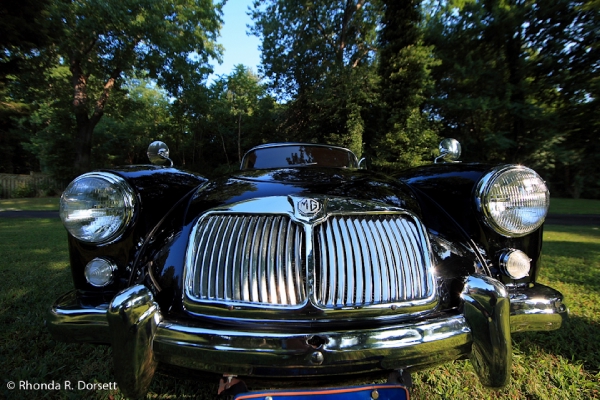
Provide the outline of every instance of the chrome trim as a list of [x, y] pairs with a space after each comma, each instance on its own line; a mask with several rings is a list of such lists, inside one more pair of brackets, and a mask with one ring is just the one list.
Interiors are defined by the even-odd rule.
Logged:
[[511, 332], [538, 331], [552, 331], [560, 328], [569, 315], [569, 309], [563, 302], [563, 295], [559, 292], [547, 286], [536, 283], [533, 287], [521, 288], [513, 288], [509, 289], [510, 299], [510, 314]]
[[365, 170], [367, 169], [366, 158], [364, 157], [358, 161], [358, 169], [362, 169]]
[[471, 362], [482, 384], [489, 387], [503, 387], [509, 382], [512, 359], [512, 350], [510, 322], [510, 300], [504, 285], [495, 279], [485, 276], [471, 276], [467, 278], [461, 297], [464, 302], [464, 315], [469, 325], [472, 329], [473, 348], [470, 357]]
[[254, 151], [267, 148], [285, 147], [294, 146], [307, 146], [314, 147], [331, 148], [346, 151], [353, 157], [354, 163], [359, 168], [359, 161], [357, 156], [349, 149], [341, 146], [321, 144], [306, 143], [300, 142], [285, 142], [283, 143], [269, 143], [256, 146], [250, 149], [246, 152], [242, 158], [240, 165], [240, 170], [243, 170], [243, 166], [245, 162], [247, 155]]
[[[265, 325], [249, 325], [244, 333], [231, 325], [210, 328], [204, 325], [165, 320], [151, 292], [144, 285], [136, 285], [118, 294], [110, 303], [93, 308], [80, 306], [75, 290], [60, 298], [49, 312], [47, 326], [55, 339], [65, 341], [113, 343], [116, 382], [127, 397], [139, 396], [152, 378], [157, 362], [210, 372], [263, 377], [282, 377], [344, 375], [409, 368], [417, 370], [467, 356], [471, 358], [483, 384], [496, 387], [504, 384], [509, 377], [511, 354], [510, 329], [514, 332], [533, 329], [550, 330], [559, 328], [561, 320], [568, 314], [560, 293], [543, 285], [507, 291], [500, 282], [485, 276], [467, 277], [462, 295], [463, 300], [462, 315], [452, 310], [432, 318], [415, 320], [383, 326], [333, 331], [306, 326], [306, 330], [265, 329]], [[315, 347], [314, 337], [319, 337], [319, 346]]]
[[456, 139], [450, 138], [446, 138], [441, 141], [438, 148], [439, 149], [440, 155], [434, 159], [434, 164], [441, 160], [445, 162], [452, 163], [460, 163], [460, 161], [457, 161], [461, 154], [461, 147], [460, 143]]
[[302, 284], [305, 276], [304, 265], [303, 231], [302, 227], [291, 222], [287, 216], [275, 215], [249, 216], [230, 214], [210, 214], [201, 219], [193, 229], [190, 242], [190, 249], [187, 253], [186, 296], [198, 302], [224, 302], [232, 304], [238, 303], [254, 307], [294, 306], [305, 302], [306, 298], [305, 288]]
[[[502, 174], [510, 170], [519, 170], [532, 172], [539, 177], [539, 174], [532, 169], [521, 165], [502, 165], [492, 169], [481, 178], [475, 188], [475, 195], [474, 195], [477, 211], [481, 213], [483, 222], [490, 228], [501, 235], [507, 237], [521, 237], [531, 233], [538, 229], [544, 222], [548, 211], [546, 208], [546, 214], [538, 222], [525, 232], [516, 232], [505, 229], [497, 224], [494, 219], [489, 210], [488, 205], [485, 200], [490, 188]], [[546, 193], [548, 193], [548, 189], [546, 186]], [[549, 198], [549, 193], [547, 197]]]
[[77, 292], [73, 290], [59, 297], [49, 311], [45, 323], [52, 336], [57, 340], [69, 342], [94, 343], [110, 344], [110, 334], [106, 317], [108, 304], [102, 304], [97, 307], [85, 307], [78, 302]]
[[97, 178], [105, 181], [112, 185], [116, 186], [122, 193], [125, 206], [125, 215], [118, 229], [105, 239], [100, 241], [82, 239], [74, 235], [69, 230], [69, 233], [78, 240], [86, 243], [103, 244], [111, 243], [121, 238], [123, 234], [130, 224], [134, 217], [136, 202], [136, 193], [124, 178], [109, 172], [90, 172], [79, 176], [72, 181], [67, 187], [61, 196], [60, 203], [60, 210], [59, 212], [61, 220], [66, 227], [64, 220], [65, 211], [64, 210], [65, 194], [73, 184], [84, 179], [91, 178]]
[[116, 295], [111, 302], [106, 315], [110, 332], [113, 358], [114, 374], [115, 379], [118, 383], [119, 389], [128, 397], [137, 398], [145, 395], [151, 382], [158, 363], [154, 358], [153, 343], [161, 317], [159, 307], [149, 289], [141, 285], [136, 285], [124, 290]]
[[[427, 233], [418, 218], [408, 211], [389, 207], [384, 204], [340, 198], [315, 198], [323, 206], [316, 215], [307, 216], [296, 209], [303, 198], [292, 196], [278, 196], [251, 200], [211, 210], [200, 217], [192, 231], [186, 252], [185, 285], [184, 305], [191, 313], [215, 317], [233, 318], [302, 319], [307, 317], [307, 312], [295, 312], [307, 306], [319, 313], [318, 319], [351, 315], [374, 316], [421, 313], [436, 307], [437, 294]], [[236, 276], [244, 276], [246, 292], [238, 288], [238, 283], [232, 282], [225, 271], [230, 271]], [[268, 294], [281, 292], [285, 288], [296, 297], [280, 295], [277, 301]], [[292, 241], [289, 234], [282, 238], [281, 229], [294, 230]], [[329, 283], [338, 291], [327, 293]], [[288, 315], [272, 314], [275, 309]], [[369, 254], [357, 255], [361, 248]], [[329, 254], [330, 248], [337, 249], [335, 254]], [[246, 254], [246, 260], [242, 262], [242, 254]], [[341, 286], [333, 282], [345, 282]], [[220, 244], [210, 249], [213, 243]]]
[[[314, 333], [290, 332], [245, 332], [230, 330], [220, 330], [171, 324], [166, 322], [160, 324], [154, 343], [155, 359], [166, 364], [212, 372], [261, 377], [297, 377], [300, 372], [303, 377], [373, 372], [410, 366], [415, 369], [426, 367], [455, 359], [467, 354], [470, 350], [471, 330], [464, 317], [456, 314], [424, 321], [378, 328], [342, 331], [319, 331]], [[316, 335], [324, 341], [317, 349], [308, 342]], [[315, 359], [315, 350], [322, 355]]]
[[[392, 302], [398, 307], [407, 307], [430, 304], [434, 301], [436, 288], [430, 258], [431, 253], [425, 232], [420, 231], [415, 219], [410, 220], [405, 213], [366, 217], [356, 214], [334, 214], [315, 228], [318, 253], [321, 258], [319, 279], [317, 283], [315, 303], [322, 308], [362, 307], [379, 304], [389, 306]], [[335, 271], [330, 265], [336, 265]]]

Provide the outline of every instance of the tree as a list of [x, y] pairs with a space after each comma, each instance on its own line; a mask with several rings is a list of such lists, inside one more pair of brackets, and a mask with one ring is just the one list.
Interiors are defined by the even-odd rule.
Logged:
[[258, 102], [263, 94], [264, 90], [259, 83], [259, 78], [251, 70], [240, 64], [234, 66], [234, 70], [226, 79], [226, 97], [228, 102], [231, 106], [231, 111], [237, 120], [237, 148], [238, 162], [241, 163], [242, 153], [242, 117], [252, 115], [258, 106]]
[[380, 131], [372, 134], [367, 141], [367, 147], [376, 165], [387, 168], [391, 167], [400, 168], [418, 165], [432, 159], [432, 150], [437, 147], [437, 137], [434, 125], [430, 121], [428, 115], [423, 111], [424, 104], [434, 83], [430, 73], [432, 67], [439, 64], [432, 54], [432, 47], [423, 45], [422, 30], [420, 26], [422, 18], [419, 1], [402, 1], [386, 0], [379, 38], [379, 73], [381, 77], [382, 120], [379, 124]]
[[188, 88], [169, 107], [171, 115], [170, 122], [171, 130], [176, 133], [180, 139], [177, 148], [173, 147], [173, 154], [185, 155], [180, 164], [206, 175], [215, 175], [236, 169], [244, 152], [252, 146], [269, 141], [277, 140], [274, 135], [279, 107], [273, 98], [267, 94], [266, 88], [249, 68], [242, 65], [236, 65], [230, 74], [220, 76], [207, 87], [202, 85]]
[[591, 1], [558, 0], [551, 3], [537, 0], [458, 0], [438, 3], [427, 25], [427, 39], [436, 48], [435, 55], [442, 60], [442, 65], [434, 69], [436, 96], [431, 106], [442, 123], [445, 136], [455, 137], [463, 142], [466, 159], [529, 164], [538, 169], [549, 179], [553, 191], [580, 193], [585, 186], [598, 186], [598, 168], [589, 166], [599, 164], [589, 162], [597, 152], [591, 151], [596, 142], [587, 133], [598, 134], [597, 114], [588, 108], [597, 102], [598, 50], [598, 3]]
[[217, 132], [221, 143], [227, 164], [231, 167], [231, 161], [234, 157], [229, 157], [229, 149], [231, 144], [235, 144], [235, 158], [239, 166], [243, 153], [243, 149], [247, 149], [261, 139], [257, 134], [257, 126], [251, 121], [260, 108], [261, 100], [267, 98], [266, 89], [261, 83], [257, 75], [244, 65], [238, 64], [229, 75], [219, 77], [210, 87], [210, 119], [212, 123], [212, 131]]
[[93, 132], [104, 114], [111, 93], [120, 83], [124, 76], [131, 75], [137, 70], [145, 71], [173, 96], [179, 94], [185, 85], [198, 84], [210, 70], [208, 60], [219, 56], [219, 49], [215, 42], [221, 23], [221, 3], [213, 4], [212, 0], [168, 0], [158, 2], [149, 0], [86, 0], [74, 2], [55, 1], [50, 8], [50, 18], [62, 27], [53, 50], [69, 69], [72, 89], [72, 108], [76, 124], [74, 171], [80, 173], [90, 168]]
[[92, 165], [96, 167], [147, 163], [146, 150], [150, 143], [155, 140], [160, 140], [170, 143], [176, 143], [177, 136], [173, 129], [169, 107], [169, 101], [164, 90], [159, 89], [145, 77], [131, 79], [127, 79], [121, 89], [113, 92], [112, 101], [106, 108], [105, 115], [97, 126], [95, 132], [96, 138], [92, 154]]
[[359, 154], [362, 150], [362, 136], [364, 129], [364, 111], [367, 110], [375, 92], [377, 80], [373, 69], [376, 51], [376, 33], [381, 7], [380, 1], [354, 0], [320, 1], [298, 0], [272, 0], [263, 2], [255, 1], [252, 16], [255, 24], [251, 31], [262, 39], [261, 71], [280, 100], [287, 102], [286, 129], [285, 138], [289, 140], [324, 141], [334, 144], [346, 145]]
[[25, 74], [31, 77], [33, 72], [40, 74], [40, 67], [27, 62], [33, 54], [46, 46], [51, 40], [51, 29], [46, 21], [48, 8], [50, 0], [25, 0], [17, 2], [3, 1], [0, 5], [0, 172], [17, 173], [28, 172], [35, 162], [21, 144], [22, 138], [15, 133], [16, 126], [13, 119], [22, 118], [31, 112], [31, 107], [19, 96], [15, 96], [12, 86], [18, 74]]

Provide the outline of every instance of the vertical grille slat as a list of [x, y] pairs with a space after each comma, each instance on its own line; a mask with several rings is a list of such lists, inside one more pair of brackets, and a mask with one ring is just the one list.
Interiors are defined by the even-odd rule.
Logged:
[[201, 221], [194, 240], [197, 251], [194, 264], [189, 270], [191, 277], [188, 281], [191, 287], [189, 293], [199, 301], [234, 302], [282, 306], [301, 304], [306, 299], [304, 263], [304, 237], [302, 229], [285, 216], [225, 215], [210, 215]]
[[403, 274], [404, 282], [403, 287], [406, 299], [414, 298], [415, 294], [413, 288], [414, 278], [412, 269], [408, 267], [412, 263], [407, 249], [408, 248], [405, 239], [406, 233], [400, 221], [393, 221], [392, 225], [398, 241], [398, 246], [402, 246], [400, 248], [401, 263], [402, 267], [401, 270]]
[[295, 276], [294, 283], [296, 286], [297, 299], [295, 304], [303, 302], [306, 297], [305, 282], [305, 272], [303, 268], [304, 262], [304, 255], [303, 251], [304, 247], [304, 233], [302, 229], [295, 227], [293, 232], [294, 238], [294, 248], [298, 251], [292, 252], [294, 259], [294, 268], [293, 268]]
[[372, 270], [372, 260], [371, 251], [369, 248], [367, 239], [361, 221], [354, 219], [354, 226], [359, 236], [359, 246], [363, 252], [364, 289], [364, 299], [363, 304], [371, 304], [373, 297], [373, 286], [374, 286]]
[[[349, 230], [346, 219], [342, 218], [340, 220], [340, 232], [342, 239], [343, 245], [345, 252], [345, 258], [348, 264], [353, 265], [355, 262], [354, 249], [351, 241], [349, 237]], [[355, 278], [356, 273], [354, 268], [348, 268], [346, 276], [346, 287], [345, 304], [349, 305], [353, 305], [355, 297], [356, 277]]]
[[364, 273], [363, 251], [361, 246], [357, 245], [359, 241], [355, 227], [352, 219], [347, 218], [345, 224], [348, 234], [348, 243], [354, 244], [352, 248], [354, 271], [354, 292], [355, 294], [354, 301], [360, 303], [364, 301], [365, 290]]
[[321, 245], [321, 248], [319, 250], [321, 267], [319, 277], [320, 275], [321, 288], [319, 294], [319, 298], [326, 299], [328, 295], [328, 287], [330, 286], [328, 278], [328, 274], [330, 270], [328, 267], [329, 256], [327, 247], [323, 246], [328, 242], [325, 238], [325, 229], [320, 229], [318, 233], [318, 241]]
[[[356, 215], [340, 217], [334, 215], [316, 228], [315, 238], [318, 242], [317, 248], [324, 253], [328, 253], [330, 257], [321, 257], [322, 261], [319, 267], [321, 277], [343, 276], [347, 284], [355, 277], [352, 290], [345, 288], [344, 297], [332, 295], [339, 292], [340, 287], [330, 281], [322, 280], [316, 292], [319, 296], [316, 300], [319, 306], [326, 308], [340, 308], [350, 306], [363, 306], [423, 300], [429, 299], [433, 294], [433, 277], [428, 260], [429, 254], [425, 239], [419, 232], [414, 221], [404, 215]], [[337, 261], [331, 256], [331, 250], [336, 246]], [[322, 234], [332, 230], [339, 233], [335, 235]]]

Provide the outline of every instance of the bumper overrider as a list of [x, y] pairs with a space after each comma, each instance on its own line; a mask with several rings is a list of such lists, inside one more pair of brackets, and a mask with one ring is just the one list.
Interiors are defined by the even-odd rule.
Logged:
[[58, 299], [50, 311], [47, 322], [48, 328], [56, 340], [112, 344], [115, 378], [121, 391], [127, 396], [138, 397], [145, 393], [159, 363], [221, 374], [263, 378], [319, 377], [405, 369], [420, 369], [468, 356], [483, 385], [491, 387], [502, 387], [508, 382], [512, 359], [511, 332], [559, 329], [568, 312], [559, 292], [540, 284], [527, 288], [507, 288], [496, 280], [486, 276], [472, 276], [467, 279], [462, 293], [463, 305], [460, 311], [428, 319], [382, 327], [336, 331], [321, 331], [308, 334], [290, 331], [256, 332], [243, 332], [230, 329], [211, 329], [169, 321], [168, 316], [161, 311], [150, 290], [142, 285], [135, 285], [117, 294], [109, 304], [94, 308], [82, 307], [73, 291]]

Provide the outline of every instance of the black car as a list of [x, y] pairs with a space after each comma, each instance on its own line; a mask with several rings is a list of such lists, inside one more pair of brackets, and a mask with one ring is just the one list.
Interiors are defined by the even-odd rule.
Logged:
[[[171, 166], [143, 165], [87, 173], [75, 179], [62, 194], [60, 214], [68, 233], [71, 268], [75, 289], [58, 299], [52, 307], [46, 324], [57, 340], [111, 344], [113, 349], [115, 378], [122, 392], [131, 398], [145, 394], [157, 367], [217, 377], [225, 394], [244, 390], [244, 382], [258, 382], [271, 387], [331, 387], [342, 381], [369, 374], [390, 375], [391, 385], [364, 389], [381, 393], [398, 383], [407, 385], [410, 372], [468, 356], [483, 385], [498, 388], [508, 383], [511, 366], [511, 336], [514, 332], [558, 329], [568, 312], [558, 291], [538, 283], [543, 225], [549, 205], [549, 191], [537, 172], [521, 165], [490, 165], [456, 162], [461, 145], [447, 138], [440, 147], [442, 154], [434, 163], [387, 176], [367, 171], [351, 151], [335, 146], [295, 143], [260, 145], [244, 155], [240, 171], [214, 180], [172, 167], [165, 144], [155, 141], [148, 150], [154, 163], [170, 162]], [[359, 386], [343, 390], [319, 390], [322, 395], [365, 393]]]

